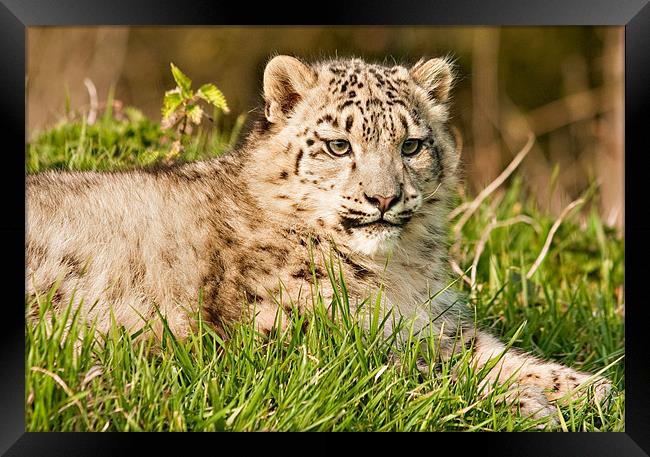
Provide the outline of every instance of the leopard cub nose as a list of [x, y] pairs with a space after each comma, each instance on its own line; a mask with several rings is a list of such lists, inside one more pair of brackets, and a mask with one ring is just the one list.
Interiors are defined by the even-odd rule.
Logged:
[[388, 211], [399, 199], [399, 195], [384, 196], [376, 194], [372, 196], [369, 196], [364, 193], [364, 195], [368, 201], [379, 209], [382, 215]]

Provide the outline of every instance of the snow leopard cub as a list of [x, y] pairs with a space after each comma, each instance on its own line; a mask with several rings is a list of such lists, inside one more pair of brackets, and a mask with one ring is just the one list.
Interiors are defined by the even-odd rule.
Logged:
[[[265, 112], [241, 148], [216, 159], [153, 170], [135, 170], [117, 173], [47, 172], [27, 177], [27, 292], [46, 291], [60, 278], [54, 306], [71, 302], [82, 307], [82, 314], [106, 331], [111, 322], [110, 308], [118, 323], [134, 330], [156, 317], [158, 306], [174, 332], [182, 337], [194, 329], [193, 313], [198, 312], [220, 332], [224, 323], [251, 318], [259, 332], [270, 332], [280, 315], [311, 306], [310, 285], [315, 278], [327, 303], [335, 292], [326, 277], [325, 259], [334, 252], [340, 263], [353, 305], [383, 284], [383, 310], [405, 319], [407, 329], [432, 331], [439, 336], [441, 355], [450, 357], [460, 338], [472, 352], [472, 362], [479, 368], [506, 349], [503, 342], [474, 326], [471, 311], [451, 288], [431, 298], [450, 283], [445, 242], [450, 199], [457, 183], [458, 151], [448, 124], [448, 98], [453, 79], [452, 67], [446, 59], [422, 60], [411, 67], [375, 65], [358, 59], [337, 59], [308, 64], [289, 56], [277, 56], [267, 64], [263, 78]], [[511, 392], [523, 414], [554, 417], [554, 401], [587, 381], [590, 375], [510, 348], [483, 382], [515, 378]], [[611, 387], [605, 378], [596, 378], [596, 395], [602, 399]], [[392, 319], [387, 321], [385, 333], [391, 333]], [[201, 292], [203, 309], [197, 309]], [[314, 256], [314, 249], [327, 254]]]

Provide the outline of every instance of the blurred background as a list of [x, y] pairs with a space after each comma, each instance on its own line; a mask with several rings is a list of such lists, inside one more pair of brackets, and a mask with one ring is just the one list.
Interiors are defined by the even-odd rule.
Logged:
[[381, 62], [412, 64], [420, 58], [450, 55], [456, 60], [458, 74], [452, 102], [452, 123], [460, 130], [464, 143], [462, 155], [465, 188], [473, 196], [496, 178], [525, 144], [530, 131], [536, 135], [535, 146], [517, 169], [526, 189], [543, 209], [555, 215], [596, 181], [600, 186], [599, 210], [605, 223], [622, 229], [624, 217], [623, 174], [624, 146], [624, 27], [211, 27], [29, 27], [27, 34], [27, 139], [65, 119], [66, 112], [89, 109], [90, 95], [84, 79], [92, 80], [99, 103], [105, 102], [112, 86], [117, 102], [136, 107], [158, 122], [164, 93], [175, 86], [168, 65], [173, 62], [194, 81], [194, 87], [213, 81], [224, 93], [232, 110], [225, 120], [233, 125], [239, 113], [253, 119], [260, 105], [262, 70], [271, 55], [288, 53], [308, 61], [326, 57], [352, 55]]

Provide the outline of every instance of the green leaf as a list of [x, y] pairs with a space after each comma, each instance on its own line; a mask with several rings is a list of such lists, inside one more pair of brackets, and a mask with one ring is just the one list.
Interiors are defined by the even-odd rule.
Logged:
[[230, 111], [226, 101], [225, 97], [221, 91], [213, 84], [203, 84], [199, 89], [196, 94], [197, 96], [201, 98], [227, 113]]
[[193, 105], [188, 107], [186, 113], [191, 122], [198, 125], [201, 121], [201, 119], [203, 115], [203, 111], [201, 107], [197, 105]]
[[190, 96], [190, 90], [192, 82], [190, 78], [184, 74], [181, 70], [172, 63], [170, 63], [172, 74], [179, 88], [181, 88], [183, 95]]
[[177, 88], [165, 92], [162, 111], [163, 118], [168, 118], [178, 107], [182, 103], [183, 99], [179, 89]]

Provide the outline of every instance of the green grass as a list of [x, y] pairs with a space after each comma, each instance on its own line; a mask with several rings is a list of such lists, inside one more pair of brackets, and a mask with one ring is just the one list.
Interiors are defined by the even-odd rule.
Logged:
[[[27, 431], [224, 430], [418, 430], [511, 431], [538, 430], [539, 422], [513, 415], [508, 405], [498, 401], [506, 387], [498, 387], [483, 399], [478, 386], [484, 372], [472, 373], [465, 353], [441, 365], [439, 374], [423, 375], [415, 367], [416, 343], [407, 347], [403, 356], [406, 364], [401, 370], [390, 362], [390, 342], [375, 329], [365, 333], [351, 314], [344, 294], [333, 304], [343, 318], [336, 325], [324, 315], [322, 298], [315, 296], [315, 309], [309, 316], [293, 317], [286, 331], [261, 338], [246, 323], [231, 327], [232, 338], [225, 342], [201, 322], [199, 332], [181, 343], [166, 331], [161, 348], [152, 351], [146, 342], [133, 343], [134, 336], [116, 327], [106, 336], [82, 325], [65, 328], [66, 317], [44, 317], [51, 304], [50, 295], [37, 298], [43, 317], [36, 325], [26, 324], [26, 427]], [[476, 286], [471, 290], [462, 280], [454, 286], [467, 292], [480, 324], [520, 348], [591, 373], [603, 369], [618, 389], [609, 407], [572, 405], [562, 410], [563, 424], [556, 430], [577, 431], [624, 431], [624, 334], [623, 315], [624, 241], [616, 231], [605, 226], [596, 211], [598, 195], [596, 188], [586, 196], [587, 202], [562, 223], [540, 268], [528, 281], [525, 275], [541, 251], [554, 218], [542, 213], [521, 189], [521, 182], [515, 175], [504, 193], [489, 197], [463, 228], [456, 257], [463, 271], [470, 269], [482, 234], [493, 219], [503, 221], [525, 214], [531, 220], [492, 230], [476, 268]], [[92, 127], [79, 121], [64, 123], [33, 139], [27, 149], [27, 172], [52, 168], [105, 170], [152, 164], [164, 159], [169, 145], [159, 127], [134, 110], [120, 122], [110, 112]], [[223, 152], [237, 137], [217, 123], [217, 129], [203, 130], [186, 148], [180, 160], [193, 160]], [[472, 375], [452, 382], [452, 364]]]
[[[86, 170], [113, 170], [144, 166], [150, 166], [166, 161], [171, 149], [173, 140], [168, 131], [162, 131], [160, 125], [150, 120], [135, 108], [127, 107], [118, 116], [109, 109], [93, 125], [88, 125], [85, 117], [72, 121], [63, 121], [50, 130], [40, 133], [29, 142], [26, 155], [26, 172], [31, 173], [49, 169]], [[212, 125], [207, 128], [201, 126], [189, 140], [185, 142], [183, 152], [172, 159], [179, 161], [190, 161], [208, 158], [219, 154], [235, 144], [245, 119], [243, 114], [233, 120], [225, 119], [219, 110], [214, 110]]]

